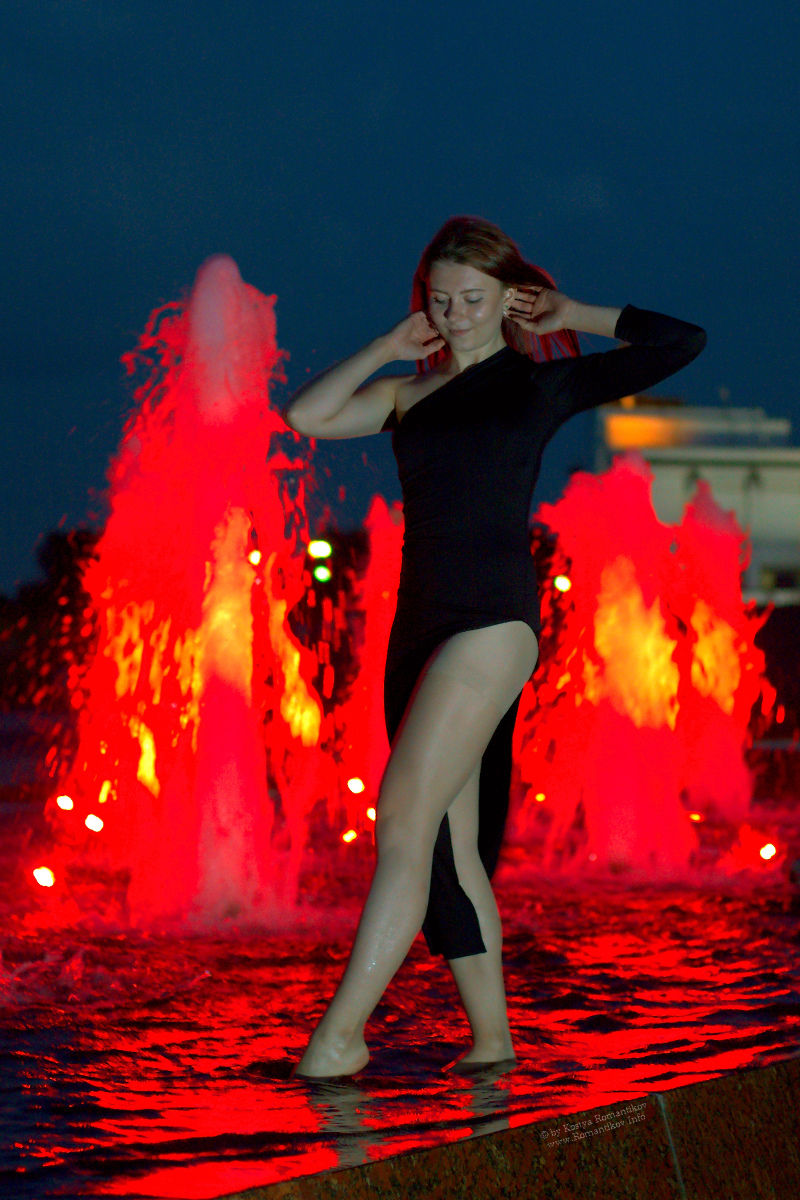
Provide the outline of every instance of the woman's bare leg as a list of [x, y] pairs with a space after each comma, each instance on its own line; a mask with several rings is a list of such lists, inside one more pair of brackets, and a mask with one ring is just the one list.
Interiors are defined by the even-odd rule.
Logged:
[[477, 768], [492, 733], [534, 669], [537, 651], [535, 635], [525, 622], [515, 621], [458, 633], [441, 645], [428, 663], [398, 731], [381, 786], [376, 826], [377, 866], [344, 976], [295, 1071], [301, 1075], [326, 1076], [354, 1073], [366, 1064], [369, 1056], [363, 1034], [365, 1023], [419, 932], [427, 908], [433, 848], [441, 819]]

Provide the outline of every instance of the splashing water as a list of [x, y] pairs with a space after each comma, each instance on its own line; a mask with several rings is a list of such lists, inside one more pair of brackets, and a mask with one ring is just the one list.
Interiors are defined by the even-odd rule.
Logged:
[[[155, 312], [128, 367], [147, 374], [111, 470], [111, 515], [85, 579], [99, 636], [92, 657], [69, 668], [81, 746], [67, 778], [47, 759], [55, 787], [47, 808], [58, 838], [46, 862], [27, 863], [39, 909], [3, 942], [0, 1006], [8, 1016], [8, 1096], [22, 1099], [13, 1121], [15, 1169], [31, 1195], [49, 1195], [102, 1177], [112, 1192], [205, 1197], [436, 1143], [527, 1120], [621, 1100], [659, 1080], [686, 1081], [773, 1058], [796, 1043], [796, 973], [783, 972], [795, 926], [777, 887], [765, 905], [726, 894], [730, 876], [775, 882], [784, 847], [767, 860], [742, 752], [754, 703], [767, 713], [774, 699], [752, 639], [764, 620], [740, 602], [743, 535], [702, 484], [677, 528], [657, 522], [644, 463], [627, 457], [602, 476], [575, 475], [562, 500], [536, 513], [558, 536], [542, 591], [541, 662], [519, 705], [509, 840], [500, 872], [510, 1010], [521, 1065], [500, 1092], [466, 1099], [458, 1079], [440, 1073], [467, 1036], [444, 966], [416, 945], [373, 1016], [384, 1035], [371, 1080], [337, 1105], [287, 1081], [284, 1066], [298, 1056], [346, 961], [350, 940], [338, 904], [348, 867], [371, 860], [369, 830], [388, 751], [383, 720], [383, 666], [400, 570], [402, 510], [374, 497], [366, 523], [372, 555], [349, 589], [316, 588], [306, 562], [305, 461], [282, 448], [297, 442], [268, 404], [269, 386], [280, 370], [272, 301], [243, 283], [232, 261], [217, 257], [201, 268], [189, 302]], [[624, 888], [642, 875], [649, 881], [688, 879], [688, 889]], [[711, 826], [727, 831], [714, 859], [701, 859]], [[535, 882], [507, 877], [521, 860], [538, 872]], [[107, 924], [141, 928], [109, 937]], [[318, 904], [304, 908], [311, 878]]]
[[[285, 616], [304, 589], [298, 539], [305, 529], [302, 488], [290, 502], [282, 478], [303, 464], [273, 449], [274, 436], [287, 433], [277, 413], [269, 408], [269, 386], [280, 370], [272, 299], [243, 283], [234, 262], [220, 255], [201, 267], [187, 306], [169, 305], [153, 313], [137, 352], [126, 359], [130, 371], [149, 366], [147, 378], [134, 395], [141, 405], [128, 424], [110, 475], [111, 514], [84, 582], [102, 619], [99, 643], [87, 674], [74, 691], [73, 704], [80, 709], [80, 753], [62, 789], [74, 802], [68, 813], [49, 806], [62, 838], [56, 877], [80, 865], [121, 875], [123, 914], [136, 925], [170, 917], [209, 923], [234, 914], [277, 914], [296, 870], [290, 855], [277, 856], [270, 838], [275, 815], [268, 794], [263, 720], [270, 720], [271, 765], [291, 814], [293, 791], [309, 783], [305, 760], [320, 737], [321, 705], [309, 683], [317, 660], [291, 633]], [[254, 629], [257, 590], [267, 617]]]
[[[358, 675], [349, 696], [340, 707], [338, 717], [345, 732], [344, 761], [352, 765], [351, 777], [364, 783], [364, 796], [371, 807], [375, 805], [389, 752], [384, 715], [383, 688], [383, 671], [391, 626], [395, 610], [403, 540], [402, 506], [397, 502], [390, 510], [382, 496], [374, 496], [365, 522], [370, 546], [369, 564], [359, 584], [357, 603], [366, 616], [362, 640], [358, 649], [359, 661]], [[352, 823], [358, 825], [358, 813], [348, 815]]]
[[[302, 925], [303, 870], [315, 877], [305, 894], [324, 895], [332, 912], [344, 864], [369, 865], [372, 822], [388, 751], [383, 716], [383, 665], [394, 610], [403, 536], [402, 508], [375, 496], [366, 523], [371, 557], [349, 592], [319, 595], [306, 564], [305, 460], [283, 446], [296, 440], [269, 404], [270, 384], [281, 376], [272, 299], [243, 283], [234, 262], [220, 255], [202, 266], [187, 304], [170, 304], [154, 312], [127, 369], [145, 374], [110, 475], [110, 517], [84, 581], [99, 621], [99, 641], [85, 671], [72, 671], [72, 703], [79, 712], [80, 749], [70, 774], [47, 805], [58, 836], [32, 924], [81, 920], [93, 887], [105, 920], [147, 927], [170, 922], [201, 929], [240, 919], [280, 929]], [[661, 524], [653, 511], [647, 465], [629, 455], [603, 476], [575, 475], [562, 499], [536, 513], [557, 535], [557, 547], [542, 592], [542, 656], [534, 681], [523, 692], [515, 736], [515, 775], [508, 838], [536, 869], [595, 873], [624, 871], [651, 880], [691, 877], [701, 863], [699, 826], [749, 819], [751, 782], [743, 757], [751, 708], [760, 699], [765, 713], [775, 699], [753, 639], [764, 619], [741, 605], [740, 579], [747, 544], [732, 515], [720, 512], [703, 482], [677, 528]], [[777, 853], [765, 867], [760, 831], [745, 823], [721, 870], [774, 872], [784, 860]], [[300, 635], [296, 616], [317, 606], [318, 639]], [[335, 687], [343, 645], [357, 666], [350, 685]]]
[[[650, 470], [639, 456], [626, 456], [602, 476], [576, 473], [559, 503], [542, 506], [536, 516], [559, 535], [552, 577], [568, 581], [565, 593], [550, 582], [543, 592], [545, 643], [541, 673], [521, 710], [516, 739], [523, 796], [515, 811], [515, 836], [525, 844], [536, 839], [540, 816], [547, 815], [544, 858], [548, 865], [593, 872], [624, 870], [647, 879], [689, 878], [700, 861], [697, 825], [705, 820], [738, 822], [747, 814], [753, 787], [743, 755], [751, 710], [759, 699], [767, 712], [775, 693], [763, 675], [764, 659], [753, 640], [766, 617], [742, 605], [740, 580], [747, 546], [732, 514], [722, 513], [702, 480], [678, 527], [659, 523], [652, 506]], [[746, 858], [749, 868], [761, 865], [756, 853]]]

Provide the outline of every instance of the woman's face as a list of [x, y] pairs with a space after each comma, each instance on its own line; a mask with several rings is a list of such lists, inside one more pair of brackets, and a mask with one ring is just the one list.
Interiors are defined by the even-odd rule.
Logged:
[[467, 351], [482, 348], [497, 339], [500, 333], [504, 305], [513, 294], [513, 290], [494, 278], [469, 265], [437, 260], [431, 266], [428, 283], [428, 316], [440, 334], [453, 349]]

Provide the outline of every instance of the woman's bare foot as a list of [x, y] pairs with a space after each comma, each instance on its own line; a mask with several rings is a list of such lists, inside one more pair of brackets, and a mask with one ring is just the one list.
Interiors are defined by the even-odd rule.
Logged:
[[366, 1066], [370, 1057], [366, 1044], [361, 1035], [348, 1039], [341, 1037], [326, 1037], [317, 1030], [312, 1037], [305, 1052], [291, 1074], [291, 1078], [332, 1078], [356, 1074]]
[[471, 1048], [445, 1067], [445, 1071], [457, 1073], [463, 1071], [468, 1071], [483, 1067], [501, 1064], [511, 1066], [517, 1061], [513, 1046], [510, 1040], [494, 1041], [476, 1041]]

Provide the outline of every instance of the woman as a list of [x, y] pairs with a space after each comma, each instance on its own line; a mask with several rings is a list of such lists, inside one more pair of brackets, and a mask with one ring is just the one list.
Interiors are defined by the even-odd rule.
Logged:
[[[543, 449], [563, 421], [580, 411], [650, 387], [689, 363], [704, 348], [705, 331], [693, 325], [644, 310], [584, 305], [558, 292], [551, 277], [522, 258], [516, 246], [500, 229], [480, 219], [462, 217], [449, 220], [425, 250], [414, 280], [411, 316], [298, 391], [284, 416], [292, 428], [308, 437], [345, 438], [391, 430], [403, 493], [405, 529], [401, 575], [385, 670], [385, 713], [391, 749], [377, 804], [375, 872], [344, 977], [294, 1072], [307, 1078], [354, 1074], [368, 1063], [364, 1025], [422, 926], [430, 950], [447, 958], [473, 1031], [473, 1045], [458, 1061], [459, 1069], [514, 1059], [503, 980], [501, 924], [489, 879], [498, 859], [508, 802], [513, 728], [521, 691], [536, 666], [540, 625], [536, 580], [528, 533], [528, 513]], [[576, 331], [621, 338], [629, 345], [581, 358]], [[417, 360], [418, 373], [365, 379], [393, 360]]]

